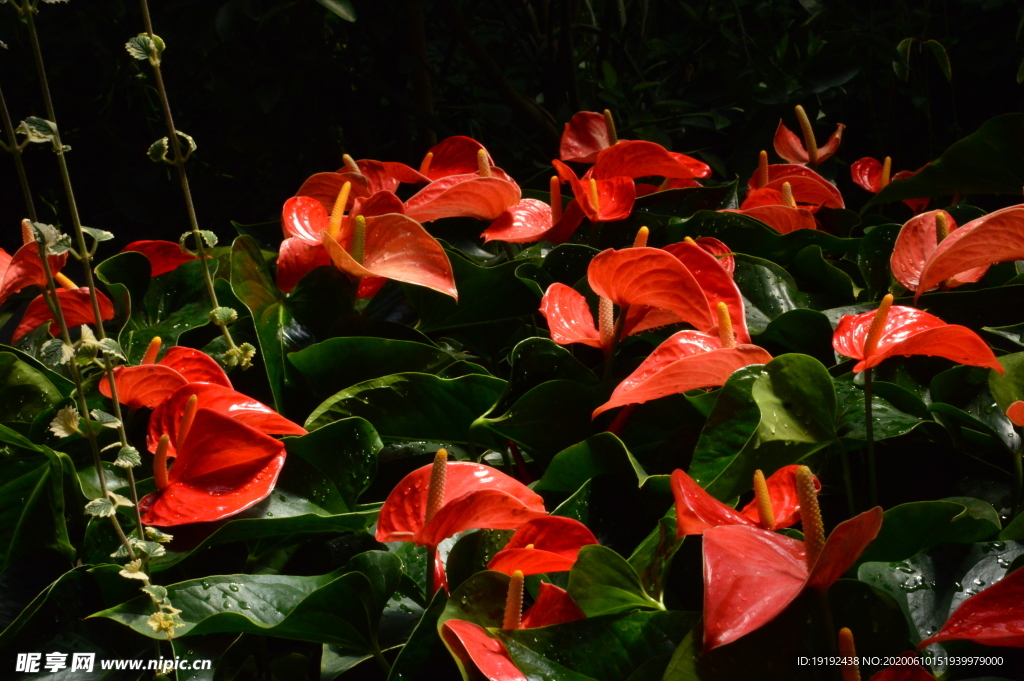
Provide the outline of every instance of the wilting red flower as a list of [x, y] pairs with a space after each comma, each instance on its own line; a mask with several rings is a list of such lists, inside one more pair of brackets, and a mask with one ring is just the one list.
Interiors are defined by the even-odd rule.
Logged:
[[527, 522], [514, 533], [504, 548], [495, 555], [488, 564], [487, 569], [511, 575], [517, 570], [527, 575], [569, 570], [576, 560], [579, 550], [584, 546], [598, 543], [591, 531], [579, 521], [559, 516], [543, 516]]
[[123, 248], [121, 252], [138, 252], [147, 257], [151, 266], [151, 276], [155, 277], [174, 270], [180, 265], [191, 260], [196, 260], [197, 256], [183, 251], [180, 245], [173, 242], [157, 240], [132, 242]]
[[[882, 509], [876, 507], [837, 526], [817, 550], [817, 555], [809, 561], [808, 550], [811, 545], [761, 528], [744, 525], [723, 525], [705, 530], [703, 540], [705, 598], [704, 603], [704, 651], [710, 650], [733, 641], [757, 629], [772, 620], [808, 588], [818, 591], [825, 591], [850, 568], [877, 534], [882, 522]], [[805, 516], [804, 523], [806, 534], [807, 520]]]
[[199, 409], [187, 430], [178, 433], [180, 445], [173, 465], [167, 471], [167, 457], [158, 450], [154, 463], [154, 474], [157, 490], [138, 501], [143, 523], [162, 527], [220, 520], [238, 513], [264, 500], [273, 489], [285, 459], [285, 447], [282, 443], [241, 422], [207, 409]]
[[936, 247], [922, 268], [915, 300], [924, 292], [953, 277], [958, 277], [969, 270], [996, 263], [1024, 259], [1024, 205], [1016, 205], [999, 210], [969, 222], [953, 232]]
[[[876, 158], [866, 157], [854, 162], [850, 167], [851, 177], [854, 182], [869, 192], [877, 194], [892, 181], [908, 178], [920, 173], [928, 164], [914, 171], [903, 170], [891, 175], [891, 159], [887, 156], [884, 162], [879, 162]], [[903, 201], [916, 215], [926, 209], [930, 201], [929, 197], [928, 198], [908, 199]]]
[[1024, 647], [1024, 570], [1016, 569], [985, 589], [963, 601], [949, 617], [939, 632], [917, 644], [919, 650], [935, 643], [954, 640], [968, 640], [985, 645], [1007, 647]]
[[[178, 440], [178, 430], [189, 400], [196, 395], [199, 409], [209, 409], [245, 424], [265, 434], [272, 435], [303, 435], [307, 433], [305, 429], [279, 414], [266, 405], [244, 394], [218, 383], [206, 382], [196, 382], [183, 385], [156, 406], [149, 419], [147, 437], [147, 449], [155, 454], [161, 435], [167, 434], [171, 436], [166, 455], [170, 457], [176, 456], [175, 444]], [[119, 386], [121, 379], [115, 379]]]
[[794, 133], [786, 127], [781, 119], [774, 138], [774, 147], [777, 154], [791, 164], [816, 166], [834, 154], [840, 145], [842, 133], [845, 128], [844, 124], [837, 124], [837, 128], [825, 144], [819, 147], [816, 142], [810, 122], [802, 107], [797, 105], [795, 109], [803, 137], [803, 141]]
[[[779, 469], [765, 480], [762, 475], [763, 490], [759, 490], [755, 475], [755, 491], [757, 496], [740, 511], [714, 498], [681, 469], [672, 473], [671, 484], [676, 506], [677, 536], [699, 535], [711, 528], [724, 525], [743, 525], [772, 530], [790, 527], [801, 519], [796, 477], [797, 465], [789, 465]], [[759, 503], [765, 498], [771, 506], [771, 522], [766, 523], [759, 510]], [[821, 486], [816, 476], [812, 476], [816, 489], [820, 490]]]
[[[38, 244], [31, 239], [31, 235], [26, 235], [26, 241], [12, 256], [0, 248], [0, 304], [6, 301], [8, 297], [29, 286], [37, 286], [41, 288], [46, 288], [48, 284], [39, 254]], [[56, 279], [67, 260], [67, 253], [59, 255], [49, 255], [48, 259], [51, 272]], [[65, 287], [70, 289], [65, 278]]]
[[639, 367], [616, 387], [608, 401], [594, 410], [594, 417], [612, 408], [639, 403], [699, 388], [719, 387], [737, 370], [753, 364], [764, 364], [772, 360], [772, 356], [759, 346], [748, 344], [736, 344], [734, 337], [731, 346], [717, 335], [684, 329], [670, 336], [643, 361]]
[[354, 201], [348, 215], [343, 215], [347, 196], [344, 187], [338, 195], [336, 208], [329, 214], [319, 202], [309, 197], [293, 197], [284, 204], [282, 224], [288, 237], [282, 244], [278, 260], [278, 287], [287, 292], [307, 273], [315, 267], [333, 263], [339, 269], [362, 281], [374, 278], [391, 279], [424, 286], [457, 298], [451, 265], [441, 245], [414, 220], [402, 214], [403, 206], [400, 200], [389, 192], [379, 192], [366, 199]]
[[521, 483], [491, 467], [469, 462], [447, 462], [446, 450], [440, 450], [434, 464], [419, 468], [402, 479], [389, 495], [378, 516], [376, 539], [381, 542], [410, 541], [428, 548], [433, 556], [434, 588], [446, 585], [444, 566], [435, 549], [441, 541], [460, 532], [471, 529], [517, 529], [530, 520], [546, 514], [542, 498]]
[[[957, 230], [956, 222], [950, 214], [943, 210], [937, 210], [918, 215], [912, 218], [903, 225], [897, 238], [890, 261], [890, 269], [901, 285], [912, 291], [918, 291], [922, 272], [926, 263], [937, 247], [950, 234]], [[988, 264], [955, 274], [941, 283], [946, 287], [950, 288], [977, 281], [982, 278], [988, 269]]]
[[[96, 323], [88, 288], [75, 288], [73, 289], [58, 289], [56, 293], [66, 324], [70, 328], [77, 326]], [[49, 332], [56, 337], [61, 331], [42, 293], [29, 303], [23, 317], [13, 333], [12, 339], [15, 343], [22, 337], [45, 323], [50, 322]], [[108, 320], [114, 317], [113, 304], [101, 291], [96, 292], [102, 320]]]
[[736, 321], [736, 333], [741, 342], [749, 341], [742, 313], [742, 298], [731, 277], [715, 257], [695, 244], [683, 242], [660, 249], [637, 247], [620, 250], [607, 250], [597, 255], [588, 266], [588, 280], [592, 288], [605, 302], [601, 302], [600, 326], [596, 325], [585, 298], [573, 289], [561, 283], [552, 284], [544, 295], [540, 310], [547, 320], [553, 340], [558, 344], [583, 343], [607, 351], [611, 348], [614, 332], [613, 305], [617, 305], [626, 316], [619, 334], [620, 338], [654, 327], [685, 321], [702, 330], [715, 331], [718, 321], [714, 307], [719, 302], [725, 302]]
[[636, 193], [633, 179], [621, 176], [602, 179], [588, 178], [581, 181], [569, 167], [557, 160], [552, 162], [562, 182], [568, 182], [575, 198], [586, 216], [592, 222], [600, 222], [620, 220], [629, 216], [635, 200]]
[[784, 185], [789, 184], [790, 192], [798, 208], [803, 207], [813, 213], [823, 206], [831, 208], [844, 208], [845, 204], [839, 190], [831, 183], [811, 169], [801, 165], [778, 164], [759, 167], [748, 181], [748, 194], [739, 209], [746, 210], [760, 206], [779, 205], [787, 205]]
[[[188, 384], [203, 383], [217, 385], [231, 390], [231, 382], [219, 364], [205, 353], [195, 349], [179, 346], [171, 347], [159, 362], [154, 361], [161, 345], [158, 337], [152, 343], [140, 365], [115, 368], [114, 375], [119, 401], [132, 409], [145, 408], [154, 409], [166, 400], [180, 388]], [[110, 387], [106, 379], [99, 382], [99, 391], [107, 398], [111, 397]]]
[[[947, 324], [938, 318], [915, 308], [891, 305], [892, 296], [888, 294], [877, 310], [855, 315], [846, 315], [839, 322], [833, 336], [833, 347], [841, 355], [860, 360], [854, 367], [855, 373], [876, 366], [889, 357], [898, 356], [924, 355], [944, 357], [958, 363], [991, 368], [1002, 374], [1004, 370], [987, 344], [973, 331], [963, 326]], [[875, 325], [875, 317], [881, 313], [881, 324]]]

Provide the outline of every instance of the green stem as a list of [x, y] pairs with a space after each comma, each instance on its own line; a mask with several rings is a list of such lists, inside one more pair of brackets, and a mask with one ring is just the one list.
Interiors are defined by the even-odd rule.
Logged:
[[856, 505], [852, 477], [852, 472], [848, 454], [842, 443], [837, 443], [840, 450], [840, 456], [843, 473], [845, 493], [847, 501], [848, 511], [848, 515], [852, 518], [856, 513]]
[[1, 91], [0, 92], [0, 112], [2, 116], [4, 129], [8, 140], [8, 149], [14, 158], [16, 170], [26, 206], [28, 216], [31, 221], [37, 222], [38, 218], [23, 161], [22, 156], [22, 150], [17, 143], [14, 126]]
[[870, 491], [870, 505], [873, 507], [878, 505], [878, 491], [877, 472], [874, 437], [872, 405], [873, 389], [873, 369], [869, 368], [865, 370], [864, 389], [865, 411], [865, 426], [867, 442], [867, 457]]
[[835, 629], [834, 621], [829, 601], [827, 588], [823, 589], [815, 589], [815, 593], [818, 601], [819, 610], [823, 620], [823, 627], [825, 631], [826, 645], [829, 653], [834, 654], [838, 653], [837, 637], [837, 633]]
[[[25, 15], [37, 73], [48, 119], [54, 124], [54, 145], [77, 245], [77, 254], [82, 264], [85, 282], [89, 293], [98, 340], [104, 340], [106, 336], [93, 273], [91, 252], [87, 245], [72, 185], [46, 74], [40, 43], [34, 21], [34, 9], [27, 5]], [[104, 371], [111, 390], [114, 415], [119, 423], [117, 430], [122, 448], [129, 446], [122, 418], [113, 371], [113, 364], [108, 353], [104, 352]], [[143, 527], [138, 506], [138, 496], [133, 473], [128, 469], [131, 499], [135, 505], [135, 518], [140, 540], [144, 538]], [[46, 269], [45, 245], [40, 245], [40, 255]], [[98, 467], [98, 472], [102, 479], [102, 469]], [[59, 301], [53, 288], [55, 301]]]
[[[177, 135], [159, 60], [158, 58], [152, 66], [163, 114], [168, 133], [168, 138], [173, 154], [173, 164], [177, 168], [197, 255], [204, 264], [203, 271], [205, 287], [211, 304], [214, 308], [220, 307], [209, 268], [205, 266], [206, 252], [205, 243], [199, 227], [185, 167], [186, 157], [182, 154], [180, 141]], [[147, 0], [140, 0], [144, 23], [147, 34], [155, 44], [155, 36]], [[239, 352], [226, 323], [222, 324], [215, 320], [214, 323], [219, 326], [230, 351]], [[252, 365], [247, 361], [241, 361], [242, 370]]]
[[374, 658], [386, 674], [390, 674], [392, 667], [390, 663], [386, 659], [380, 649], [376, 636], [374, 636], [372, 642], [373, 646], [372, 653]]

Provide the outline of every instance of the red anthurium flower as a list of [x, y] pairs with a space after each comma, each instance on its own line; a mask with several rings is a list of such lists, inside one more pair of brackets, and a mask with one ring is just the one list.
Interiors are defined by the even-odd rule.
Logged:
[[[471, 674], [474, 669], [488, 681], [527, 681], [526, 677], [518, 670], [503, 644], [498, 640], [491, 637], [487, 630], [477, 624], [457, 619], [448, 619], [439, 628], [441, 636], [458, 661], [461, 668]], [[566, 592], [558, 587], [545, 582], [541, 582], [537, 599], [526, 613], [522, 613], [523, 585], [523, 572], [517, 570], [511, 576], [502, 626], [504, 630], [528, 629], [564, 623], [584, 619], [585, 615]]]
[[[772, 531], [789, 527], [800, 520], [800, 511], [796, 477], [798, 465], [789, 465], [779, 469], [766, 480], [759, 470], [754, 475], [755, 498], [742, 509], [738, 511], [711, 496], [684, 471], [678, 469], [672, 473], [671, 485], [676, 504], [677, 536], [700, 535], [710, 528], [725, 525], [741, 525], [764, 528]], [[816, 476], [811, 476], [817, 491], [822, 487]]]
[[[936, 210], [915, 216], [903, 225], [897, 238], [890, 261], [891, 270], [898, 281], [908, 290], [917, 291], [919, 287], [921, 274], [926, 263], [939, 244], [951, 233], [958, 229], [956, 223], [950, 214], [943, 210]], [[943, 281], [941, 285], [948, 288], [978, 281], [987, 271], [990, 265], [986, 264], [957, 274]]]
[[546, 514], [542, 498], [521, 483], [489, 466], [468, 462], [447, 462], [447, 451], [438, 450], [434, 463], [416, 470], [403, 478], [387, 498], [378, 517], [376, 537], [379, 542], [412, 541], [419, 545], [427, 546], [433, 556], [434, 588], [446, 586], [444, 566], [436, 552], [437, 545], [445, 539], [468, 529], [517, 529], [530, 520]]
[[953, 232], [937, 246], [923, 266], [915, 299], [923, 292], [949, 279], [974, 268], [1000, 262], [1024, 259], [1024, 205], [1017, 205], [999, 210], [969, 222]]
[[785, 126], [781, 119], [774, 138], [774, 147], [777, 154], [791, 164], [816, 166], [834, 154], [840, 145], [842, 133], [845, 128], [844, 124], [838, 124], [836, 130], [824, 145], [819, 147], [816, 142], [811, 124], [802, 106], [796, 105], [795, 110], [803, 137], [803, 142], [790, 130]]
[[550, 182], [550, 200], [548, 204], [534, 199], [522, 199], [499, 216], [482, 234], [485, 241], [497, 240], [514, 243], [525, 243], [539, 241], [547, 241], [556, 245], [566, 242], [583, 221], [584, 214], [579, 201], [572, 201], [563, 213], [562, 206], [562, 198], [559, 178], [553, 175]]
[[[880, 162], [876, 159], [869, 157], [865, 157], [853, 163], [850, 168], [852, 180], [867, 191], [877, 194], [892, 181], [911, 177], [922, 171], [925, 166], [914, 171], [903, 170], [892, 175], [891, 170], [891, 157], [886, 157], [884, 162]], [[916, 215], [924, 210], [930, 202], [930, 198], [920, 198], [918, 199], [907, 199], [903, 201]]]
[[463, 136], [452, 136], [438, 143], [426, 153], [419, 170], [419, 174], [427, 181], [433, 181], [449, 176], [471, 174], [477, 172], [479, 168], [479, 155], [482, 150], [490, 166], [494, 165], [493, 160], [482, 144], [471, 138]]
[[[783, 204], [777, 205], [762, 205], [740, 210], [724, 209], [719, 212], [733, 212], [748, 216], [766, 224], [777, 232], [784, 234], [801, 229], [817, 229], [817, 223], [812, 212], [806, 209]], [[776, 191], [771, 189], [758, 190], [760, 199], [770, 192]], [[785, 201], [781, 191], [779, 200]]]
[[880, 530], [883, 510], [876, 507], [837, 526], [826, 539], [813, 483], [805, 466], [796, 474], [805, 541], [800, 541], [763, 529], [746, 525], [722, 525], [705, 530], [703, 540], [705, 597], [704, 602], [704, 650], [708, 651], [731, 642], [755, 630], [775, 618], [807, 588], [823, 593], [850, 568]]
[[1002, 374], [1003, 368], [988, 345], [974, 332], [963, 326], [947, 324], [938, 318], [915, 308], [892, 305], [892, 295], [885, 297], [877, 310], [842, 317], [833, 335], [833, 347], [839, 354], [860, 360], [853, 368], [856, 373], [875, 366], [891, 356], [926, 355], [944, 357], [957, 363], [992, 368]]
[[[592, 289], [602, 298], [599, 328], [595, 323], [585, 298], [573, 289], [560, 283], [551, 284], [542, 300], [540, 310], [547, 320], [554, 341], [561, 344], [579, 342], [609, 351], [613, 344], [614, 328], [614, 304], [627, 311], [619, 333], [621, 337], [666, 323], [685, 321], [703, 329], [714, 329], [717, 321], [709, 300], [697, 278], [678, 257], [664, 250], [642, 247], [617, 250], [610, 249], [598, 254], [588, 266], [588, 279]], [[732, 281], [713, 256], [705, 253], [711, 262], [705, 263], [708, 272], [716, 265], [726, 280]], [[666, 314], [651, 314], [654, 307]]]
[[695, 243], [703, 249], [717, 258], [718, 262], [727, 273], [731, 276], [735, 273], [735, 258], [732, 249], [721, 241], [713, 237], [700, 237], [695, 239]]
[[1007, 409], [1006, 414], [1010, 421], [1015, 425], [1019, 427], [1024, 427], [1024, 401], [1020, 401], [1018, 400], [1010, 405]]
[[696, 389], [722, 386], [736, 370], [752, 364], [763, 364], [772, 360], [771, 355], [757, 345], [737, 344], [733, 335], [730, 344], [719, 337], [698, 331], [683, 330], [669, 337], [629, 376], [618, 385], [607, 402], [598, 407], [593, 413], [594, 417], [612, 408], [643, 402]]
[[710, 177], [711, 169], [707, 164], [685, 155], [668, 151], [662, 146], [652, 142], [637, 140], [620, 140], [618, 143], [603, 150], [597, 155], [595, 164], [584, 177], [584, 181], [593, 178], [599, 180], [620, 177], [638, 178], [645, 177], [661, 177], [671, 179], [686, 179]]
[[562, 161], [569, 162], [595, 163], [598, 155], [601, 151], [617, 143], [617, 135], [611, 114], [607, 109], [604, 114], [593, 112], [577, 112], [565, 126], [560, 142], [559, 156]]
[[935, 643], [953, 640], [969, 640], [986, 645], [1008, 647], [1024, 647], [1024, 570], [1017, 569], [975, 595], [969, 597], [952, 613], [938, 633], [918, 643], [919, 650]]
[[[0, 305], [10, 296], [31, 285], [45, 288], [48, 284], [39, 254], [38, 244], [34, 241], [28, 228], [23, 228], [25, 242], [12, 256], [0, 248]], [[68, 289], [76, 288], [68, 279], [59, 273], [69, 256], [65, 253], [60, 255], [48, 255], [49, 266], [57, 284]]]
[[[198, 409], [190, 423], [180, 430], [177, 456], [168, 472], [166, 451], [158, 448], [154, 462], [154, 479], [158, 490], [138, 501], [144, 524], [164, 527], [191, 523], [216, 521], [236, 514], [258, 503], [267, 497], [273, 489], [286, 456], [284, 444], [241, 422], [208, 409]], [[170, 437], [165, 435], [161, 441], [169, 443]]]
[[486, 568], [511, 575], [517, 570], [527, 575], [569, 570], [576, 560], [579, 550], [584, 546], [598, 543], [591, 531], [583, 524], [573, 519], [557, 516], [545, 516], [529, 521], [517, 530], [503, 549], [494, 556]]
[[132, 242], [123, 248], [122, 252], [130, 251], [138, 252], [147, 257], [151, 265], [151, 276], [155, 277], [172, 271], [185, 262], [197, 259], [197, 256], [184, 252], [178, 243], [156, 240]]
[[[75, 288], [73, 289], [58, 289], [56, 293], [63, 312], [64, 319], [69, 328], [87, 324], [96, 324], [88, 288]], [[22, 337], [45, 323], [50, 322], [49, 332], [53, 335], [58, 335], [60, 330], [51, 311], [42, 294], [29, 303], [22, 319], [13, 333], [12, 339], [15, 343]], [[108, 320], [114, 317], [113, 304], [102, 292], [96, 291], [102, 319]]]
[[221, 384], [196, 382], [183, 385], [156, 406], [149, 420], [147, 436], [147, 447], [151, 453], [156, 453], [161, 435], [166, 434], [171, 437], [166, 453], [168, 457], [176, 456], [175, 444], [178, 440], [178, 429], [190, 399], [196, 395], [198, 408], [205, 408], [239, 421], [263, 433], [270, 435], [305, 435], [307, 431], [260, 402]]
[[353, 199], [366, 198], [380, 192], [394, 192], [400, 183], [421, 183], [428, 182], [430, 178], [426, 177], [404, 164], [395, 162], [381, 162], [369, 159], [356, 161], [346, 154], [342, 156], [345, 166], [335, 172], [317, 173], [307, 179], [294, 196], [305, 196], [318, 200], [327, 212], [332, 210], [338, 196], [345, 184], [349, 183], [350, 187], [349, 191]]
[[448, 169], [463, 169], [462, 173], [444, 175], [433, 181], [406, 202], [405, 211], [410, 217], [420, 222], [427, 222], [448, 217], [469, 217], [485, 220], [494, 220], [521, 201], [521, 190], [512, 178], [499, 168], [495, 167], [488, 153], [480, 146], [476, 151], [476, 167], [470, 170], [462, 168], [462, 161], [454, 164]]
[[553, 164], [561, 181], [570, 183], [574, 197], [588, 219], [592, 222], [614, 221], [626, 218], [632, 210], [636, 194], [634, 184], [631, 178], [621, 176], [604, 179], [587, 178], [582, 182], [569, 167], [557, 160], [552, 160]]
[[[748, 194], [739, 209], [743, 210], [768, 205], [788, 205], [792, 207], [804, 207], [814, 213], [822, 206], [833, 208], [844, 208], [845, 204], [839, 191], [834, 185], [814, 171], [802, 165], [786, 164], [768, 165], [767, 160], [767, 153], [761, 152], [759, 166], [748, 182]], [[785, 198], [788, 192], [793, 198], [792, 202]], [[784, 189], [787, 183], [790, 190]]]
[[[159, 362], [154, 361], [160, 350], [161, 340], [156, 336], [151, 342], [140, 365], [132, 367], [119, 367], [114, 370], [114, 376], [120, 402], [133, 409], [144, 408], [154, 409], [170, 397], [180, 388], [188, 384], [207, 383], [231, 389], [230, 380], [217, 362], [200, 350], [179, 346], [171, 347]], [[99, 382], [99, 391], [107, 398], [112, 397], [109, 385], [105, 380]]]

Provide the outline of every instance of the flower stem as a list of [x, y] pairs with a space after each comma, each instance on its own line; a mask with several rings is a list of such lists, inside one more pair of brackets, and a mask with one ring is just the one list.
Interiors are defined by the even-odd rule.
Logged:
[[611, 342], [606, 355], [603, 376], [603, 380], [608, 380], [612, 377], [613, 371], [614, 357], [616, 353], [629, 310], [629, 305], [624, 305], [620, 310], [619, 315], [614, 325], [612, 333]]
[[[48, 119], [54, 126], [54, 147], [67, 200], [76, 242], [78, 258], [81, 262], [86, 286], [88, 290], [98, 339], [103, 341], [106, 337], [92, 269], [92, 254], [87, 244], [79, 215], [50, 91], [37, 32], [34, 21], [34, 8], [26, 4], [24, 15], [28, 29], [37, 73]], [[114, 415], [118, 422], [117, 430], [122, 447], [129, 447], [124, 426], [113, 373], [113, 364], [109, 354], [104, 351], [104, 371], [111, 390]], [[145, 538], [138, 505], [138, 496], [132, 469], [128, 468], [130, 495], [134, 504], [135, 518], [140, 540]], [[40, 257], [47, 271], [50, 267], [45, 254], [45, 245], [40, 245]], [[102, 482], [103, 475], [98, 450], [96, 454], [98, 474]], [[53, 287], [53, 297], [59, 308], [59, 300]], [[87, 409], [82, 409], [82, 417], [88, 419]], [[52, 284], [52, 276], [47, 279]], [[69, 336], [64, 341], [70, 343]], [[66, 325], [63, 333], [67, 334]]]
[[392, 667], [385, 657], [380, 649], [380, 646], [377, 640], [376, 636], [374, 636], [372, 642], [372, 655], [378, 664], [386, 674], [390, 674]]
[[848, 454], [845, 448], [839, 442], [841, 464], [843, 472], [844, 485], [849, 517], [856, 515], [856, 503], [852, 479], [852, 472]]
[[867, 459], [869, 479], [869, 498], [871, 507], [878, 505], [878, 489], [873, 420], [872, 404], [873, 390], [873, 368], [865, 369], [864, 388], [865, 412], [865, 427], [867, 443]]
[[825, 587], [824, 589], [815, 589], [815, 593], [818, 601], [819, 610], [822, 617], [825, 634], [827, 648], [830, 654], [834, 654], [838, 652], [835, 627], [830, 604], [828, 598], [828, 591]]
[[36, 223], [38, 218], [23, 161], [22, 154], [22, 148], [18, 145], [13, 124], [3, 96], [0, 90], [0, 115], [2, 115], [4, 129], [7, 137], [8, 150], [13, 156], [29, 219]]
[[[210, 303], [214, 309], [220, 307], [214, 286], [213, 278], [206, 264], [206, 249], [204, 239], [199, 228], [185, 165], [187, 157], [182, 154], [181, 144], [176, 131], [159, 60], [152, 64], [156, 85], [168, 134], [168, 139], [173, 155], [172, 163], [177, 169], [187, 211], [196, 253], [204, 264], [202, 268], [205, 286]], [[239, 351], [233, 339], [227, 324], [214, 319], [213, 323], [220, 327], [222, 335], [229, 348], [229, 353], [234, 352], [236, 357], [240, 357]], [[140, 0], [145, 28], [151, 41], [156, 42], [147, 0]], [[249, 360], [240, 361], [243, 371], [251, 366]]]

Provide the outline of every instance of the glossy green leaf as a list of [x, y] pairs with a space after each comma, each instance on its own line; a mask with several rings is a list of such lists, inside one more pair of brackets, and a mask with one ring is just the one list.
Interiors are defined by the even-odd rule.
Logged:
[[422, 616], [395, 660], [387, 681], [431, 681], [438, 678], [447, 678], [458, 674], [456, 666], [437, 633], [438, 621], [448, 602], [446, 595], [443, 590], [439, 590]]
[[815, 308], [819, 309], [854, 303], [857, 289], [850, 275], [837, 266], [837, 262], [825, 258], [820, 246], [810, 245], [799, 251], [794, 257], [789, 267], [790, 273], [796, 278], [800, 290], [806, 293]]
[[328, 10], [342, 19], [349, 22], [356, 22], [356, 14], [350, 0], [316, 0], [322, 5], [328, 9]]
[[864, 237], [860, 241], [857, 253], [857, 265], [867, 286], [869, 300], [880, 299], [884, 294], [889, 292], [892, 282], [890, 266], [890, 261], [901, 226], [896, 224], [881, 224], [866, 229]]
[[366, 490], [374, 476], [377, 468], [377, 456], [383, 445], [372, 425], [362, 418], [349, 418], [333, 422], [300, 437], [285, 439], [288, 455], [298, 456], [314, 467], [331, 482], [340, 494], [348, 510], [353, 511], [360, 495]]
[[792, 352], [810, 355], [827, 366], [834, 363], [834, 353], [831, 343], [832, 327], [827, 317], [819, 311], [803, 308], [789, 310], [772, 319], [754, 339], [755, 343], [762, 346], [772, 354], [776, 355]]
[[[852, 381], [836, 380], [834, 384], [838, 402], [836, 430], [839, 437], [867, 442], [866, 426], [865, 395], [862, 387], [854, 385]], [[904, 435], [923, 423], [923, 419], [901, 411], [875, 393], [871, 400], [873, 424], [873, 436], [876, 441]]]
[[54, 406], [63, 399], [62, 395], [44, 374], [12, 353], [8, 352], [0, 352], [0, 393], [4, 397], [0, 408], [0, 422], [10, 422], [31, 423], [40, 412]]
[[642, 467], [633, 457], [619, 438], [612, 433], [602, 432], [587, 439], [560, 452], [552, 459], [540, 481], [533, 487], [536, 492], [554, 492], [570, 495], [575, 493], [589, 480], [600, 475], [610, 475], [635, 481], [635, 486], [640, 487], [648, 476]]
[[665, 606], [647, 594], [641, 581], [634, 568], [623, 558], [613, 550], [601, 545], [589, 545], [580, 549], [577, 560], [570, 571], [568, 590], [573, 599], [589, 617], [618, 613], [637, 608], [663, 610]]
[[677, 525], [674, 505], [652, 531], [627, 559], [637, 573], [646, 592], [658, 601], [662, 601], [672, 560], [684, 540], [676, 538]]
[[357, 415], [372, 423], [384, 442], [426, 440], [464, 444], [469, 442], [470, 425], [495, 403], [505, 384], [502, 380], [490, 376], [469, 375], [454, 379], [444, 379], [421, 373], [404, 373], [360, 383], [331, 397], [314, 410], [305, 423], [307, 429], [314, 430], [339, 419]]
[[47, 366], [31, 355], [19, 349], [13, 347], [0, 344], [0, 352], [10, 354], [40, 374], [64, 397], [70, 396], [74, 390], [74, 383], [68, 378], [62, 374]]
[[475, 623], [485, 628], [502, 626], [510, 576], [492, 571], [484, 571], [473, 575], [452, 592], [436, 624], [439, 630], [444, 622], [450, 619], [456, 619]]
[[1015, 401], [1024, 400], [1024, 352], [999, 356], [999, 361], [1004, 370], [1003, 376], [994, 370], [990, 370], [988, 382], [989, 389], [999, 408], [1003, 413]]
[[450, 589], [455, 589], [473, 575], [486, 569], [488, 564], [495, 554], [504, 548], [514, 531], [510, 530], [478, 530], [473, 532], [465, 533], [458, 539], [448, 554], [446, 561], [446, 570]]
[[903, 561], [928, 548], [944, 543], [970, 544], [992, 538], [999, 532], [1001, 527], [998, 514], [991, 505], [977, 499], [963, 498], [952, 498], [939, 501], [922, 501], [902, 504], [886, 510], [883, 516], [883, 523], [878, 535], [861, 556], [860, 561]]
[[749, 304], [746, 311], [748, 326], [752, 334], [760, 333], [767, 328], [767, 324], [784, 313], [799, 308], [811, 307], [808, 296], [798, 290], [796, 283], [788, 272], [773, 262], [751, 256], [741, 255], [736, 257], [736, 268], [734, 279], [741, 292]]

